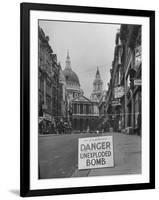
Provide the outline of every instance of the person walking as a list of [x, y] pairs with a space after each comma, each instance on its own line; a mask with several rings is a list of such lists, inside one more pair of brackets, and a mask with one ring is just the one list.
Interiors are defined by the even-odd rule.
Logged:
[[140, 135], [141, 135], [141, 113], [138, 114], [137, 123], [137, 134]]

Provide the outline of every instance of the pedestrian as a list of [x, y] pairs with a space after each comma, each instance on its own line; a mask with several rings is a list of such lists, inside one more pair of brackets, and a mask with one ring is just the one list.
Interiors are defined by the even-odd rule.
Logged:
[[140, 135], [141, 135], [141, 113], [138, 114], [137, 123], [137, 134]]

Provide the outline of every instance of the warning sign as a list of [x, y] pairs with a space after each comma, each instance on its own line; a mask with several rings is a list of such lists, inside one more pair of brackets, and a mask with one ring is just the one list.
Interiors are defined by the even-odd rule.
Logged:
[[112, 136], [102, 136], [100, 137], [95, 137], [83, 138], [79, 138], [78, 147], [78, 169], [86, 169], [97, 168], [112, 167], [114, 166], [113, 149], [113, 140]]

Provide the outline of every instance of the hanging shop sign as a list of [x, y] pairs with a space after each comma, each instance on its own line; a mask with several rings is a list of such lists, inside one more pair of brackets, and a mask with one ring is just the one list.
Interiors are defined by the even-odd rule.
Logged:
[[124, 87], [122, 86], [118, 86], [120, 87], [115, 87], [114, 90], [114, 98], [121, 98], [124, 94]]
[[112, 100], [111, 102], [111, 106], [120, 106], [121, 104], [119, 100], [117, 98], [116, 100]]
[[141, 79], [138, 79], [134, 80], [134, 86], [141, 86], [142, 82]]
[[101, 168], [112, 167], [114, 166], [113, 147], [113, 136], [102, 136], [100, 137], [95, 137], [83, 138], [79, 138], [78, 145], [78, 168], [79, 170], [84, 169]]

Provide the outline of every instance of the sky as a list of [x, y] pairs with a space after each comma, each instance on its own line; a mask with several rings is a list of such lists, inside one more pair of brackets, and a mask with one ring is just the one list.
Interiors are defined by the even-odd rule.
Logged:
[[84, 96], [90, 98], [93, 88], [93, 82], [95, 78], [97, 67], [99, 68], [100, 74], [103, 81], [103, 89], [107, 91], [107, 84], [110, 79], [110, 70], [112, 63], [114, 55], [115, 41], [115, 37], [117, 32], [121, 25], [111, 24], [84, 23], [78, 22], [73, 22], [51, 21], [39, 21], [39, 25], [43, 30], [46, 36], [49, 36], [49, 43], [52, 48], [53, 52], [57, 55], [58, 62], [60, 62], [63, 70], [65, 67], [65, 63], [67, 54], [67, 50], [69, 50], [71, 60], [71, 64], [72, 70], [76, 73], [78, 77], [80, 82], [81, 88], [84, 92]]

